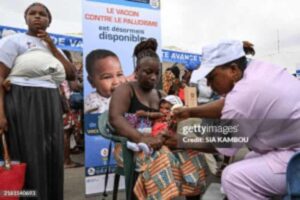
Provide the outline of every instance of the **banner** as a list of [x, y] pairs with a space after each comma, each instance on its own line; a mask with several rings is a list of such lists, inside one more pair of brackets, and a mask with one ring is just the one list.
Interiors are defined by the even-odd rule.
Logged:
[[[85, 152], [89, 152], [85, 156], [85, 173], [86, 193], [87, 195], [97, 193], [103, 192], [104, 188], [105, 174], [108, 169], [110, 174], [114, 172], [116, 167], [112, 152], [109, 161], [108, 155], [110, 140], [104, 139], [106, 138], [101, 137], [98, 128], [98, 120], [99, 114], [86, 114], [84, 119], [85, 143]], [[112, 192], [113, 186], [113, 176], [109, 175], [109, 181], [107, 190]], [[124, 189], [123, 179], [121, 179], [120, 187]], [[112, 143], [112, 150], [114, 146]]]
[[[58, 48], [66, 50], [73, 51], [82, 52], [82, 38], [78, 37], [68, 36], [50, 33], [49, 34], [50, 36], [54, 42], [54, 43]], [[0, 38], [4, 37], [4, 36], [16, 33], [23, 33], [27, 32], [27, 29], [16, 28], [7, 26], [0, 26]]]
[[297, 70], [296, 71], [296, 76], [300, 81], [300, 69], [299, 69]]
[[[92, 51], [98, 49], [105, 49], [114, 52], [118, 57], [122, 66], [123, 71], [126, 76], [134, 73], [134, 61], [132, 56], [134, 48], [140, 41], [151, 37], [156, 39], [159, 45], [157, 52], [161, 58], [160, 19], [160, 4], [159, 0], [83, 0], [83, 37], [84, 41], [83, 48], [84, 64], [87, 55]], [[85, 155], [86, 161], [85, 165], [86, 173], [86, 195], [101, 193], [103, 192], [104, 178], [105, 169], [102, 167], [107, 165], [107, 156], [105, 152], [110, 143], [98, 134], [90, 134], [92, 130], [90, 126], [97, 125], [97, 117], [101, 114], [89, 114], [85, 113], [85, 122], [88, 126], [85, 131]], [[86, 97], [95, 90], [87, 79], [87, 73], [84, 67], [84, 93]], [[112, 173], [116, 165], [113, 157], [108, 165]], [[113, 176], [109, 176], [108, 191], [112, 188]], [[120, 185], [124, 184], [121, 179]], [[95, 130], [99, 130], [96, 126]]]
[[178, 63], [185, 65], [185, 68], [191, 70], [193, 70], [199, 67], [201, 63], [201, 55], [197, 54], [183, 52], [170, 50], [162, 50], [163, 54], [163, 62]]

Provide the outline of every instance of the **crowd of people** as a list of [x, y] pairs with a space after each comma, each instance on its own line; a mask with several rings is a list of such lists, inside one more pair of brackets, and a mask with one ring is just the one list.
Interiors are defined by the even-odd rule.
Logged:
[[[175, 64], [164, 71], [162, 90], [158, 89], [161, 71], [161, 61], [156, 51], [158, 45], [154, 37], [140, 42], [134, 47], [135, 67], [132, 76], [127, 77], [123, 74], [122, 63], [113, 51], [106, 49], [95, 49], [88, 53], [85, 60], [88, 81], [95, 90], [83, 99], [82, 66], [75, 66], [70, 52], [58, 49], [53, 42], [46, 31], [53, 20], [49, 9], [41, 3], [33, 3], [25, 10], [24, 15], [28, 29], [26, 33], [19, 33], [0, 39], [0, 133], [7, 136], [11, 157], [27, 164], [24, 190], [38, 190], [38, 199], [47, 200], [63, 200], [63, 178], [64, 168], [79, 167], [83, 165], [72, 160], [69, 154], [83, 151], [83, 114], [109, 112], [109, 124], [114, 128], [114, 134], [127, 138], [127, 148], [133, 151], [135, 155], [134, 183], [133, 196], [137, 199], [172, 199], [179, 196], [184, 196], [188, 199], [199, 199], [207, 188], [207, 173], [204, 164], [206, 153], [212, 153], [216, 159], [224, 158], [224, 164], [220, 171], [222, 189], [229, 200], [251, 199], [256, 200], [263, 200], [286, 194], [286, 171], [288, 162], [295, 153], [300, 151], [300, 93], [295, 92], [300, 89], [300, 82], [283, 68], [266, 62], [250, 59], [247, 55], [255, 55], [254, 45], [247, 41], [228, 40], [209, 45], [203, 46], [199, 80], [196, 84], [198, 91], [198, 107], [186, 107], [185, 88], [192, 85], [190, 81], [193, 71], [189, 69], [181, 69]], [[239, 125], [238, 136], [248, 137], [248, 142], [242, 145], [233, 145], [226, 148], [209, 143], [200, 143], [195, 146], [178, 146], [180, 141], [178, 126], [182, 121], [190, 118], [232, 120]], [[243, 147], [250, 151], [242, 161], [229, 163], [229, 159]], [[114, 154], [117, 165], [124, 166], [121, 144], [115, 144]], [[70, 146], [71, 140], [75, 141], [75, 145]], [[141, 118], [145, 119], [141, 125]]]

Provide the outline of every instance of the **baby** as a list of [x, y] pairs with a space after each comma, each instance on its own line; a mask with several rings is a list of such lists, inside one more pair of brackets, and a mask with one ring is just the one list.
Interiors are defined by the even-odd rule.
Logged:
[[110, 98], [114, 89], [126, 81], [125, 77], [124, 77], [122, 68], [119, 60], [116, 54], [108, 50], [102, 49], [96, 49], [89, 53], [86, 58], [86, 68], [88, 75], [88, 80], [93, 88], [97, 90], [88, 94], [84, 101], [84, 113], [102, 113], [107, 110], [109, 106]]
[[[183, 106], [183, 104], [179, 97], [174, 95], [169, 95], [161, 99], [161, 100], [159, 104], [159, 112], [155, 112], [137, 111], [134, 116], [136, 121], [132, 120], [130, 120], [130, 122], [133, 126], [137, 122], [138, 118], [143, 118], [150, 119], [152, 122], [151, 136], [155, 137], [160, 134], [167, 131], [170, 134], [176, 134], [176, 124], [171, 118], [171, 113], [172, 109]], [[151, 154], [153, 150], [150, 148], [144, 143], [139, 143], [127, 142], [127, 148], [132, 150], [133, 151], [137, 152], [142, 151], [147, 155]], [[143, 127], [136, 127], [140, 132], [145, 133]], [[128, 116], [124, 116], [127, 117], [128, 119]]]

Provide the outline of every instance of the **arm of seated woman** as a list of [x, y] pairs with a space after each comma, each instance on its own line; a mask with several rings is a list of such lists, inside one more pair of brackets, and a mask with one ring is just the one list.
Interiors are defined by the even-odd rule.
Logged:
[[155, 119], [160, 118], [165, 116], [163, 113], [159, 112], [148, 112], [143, 110], [139, 110], [136, 112], [136, 116], [139, 117], [144, 117], [152, 119]]
[[[109, 113], [109, 121], [112, 126], [116, 129], [116, 133], [121, 136], [128, 138], [131, 141], [137, 143], [144, 143], [154, 149], [157, 149], [161, 147], [163, 142], [162, 138], [155, 138], [147, 136], [145, 136], [140, 133], [128, 123], [124, 116], [125, 113], [128, 112], [130, 106], [132, 93], [131, 95], [131, 89], [129, 85], [128, 84], [124, 84], [120, 86], [113, 92], [113, 93], [110, 104]], [[122, 101], [122, 103], [120, 103], [120, 98]]]

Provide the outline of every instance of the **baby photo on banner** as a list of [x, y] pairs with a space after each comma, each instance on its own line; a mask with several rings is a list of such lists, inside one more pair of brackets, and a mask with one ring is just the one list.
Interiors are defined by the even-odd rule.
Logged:
[[[114, 143], [109, 140], [104, 138], [100, 130], [98, 119], [101, 114], [108, 110], [111, 96], [114, 89], [120, 85], [134, 78], [134, 62], [133, 55], [134, 47], [141, 41], [151, 38], [155, 38], [158, 43], [158, 53], [161, 58], [160, 0], [83, 0], [83, 39], [84, 87], [84, 105], [85, 157], [85, 195], [96, 195], [113, 189], [114, 173], [116, 169], [116, 162], [113, 156]], [[121, 178], [119, 185], [119, 189], [124, 189], [125, 180]]]

